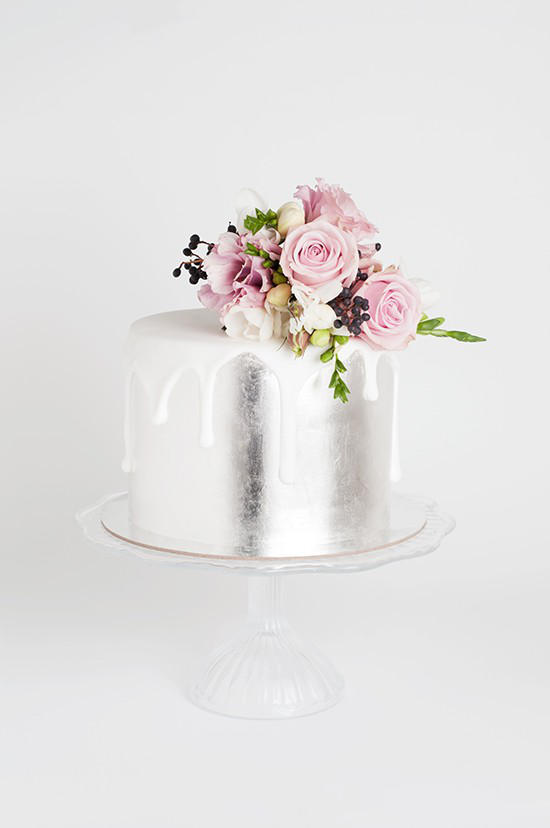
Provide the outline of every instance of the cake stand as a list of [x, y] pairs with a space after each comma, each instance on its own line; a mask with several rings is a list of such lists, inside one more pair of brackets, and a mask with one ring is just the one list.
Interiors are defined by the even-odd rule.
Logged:
[[89, 541], [113, 550], [165, 564], [207, 569], [221, 568], [224, 572], [248, 576], [248, 615], [240, 633], [211, 654], [206, 667], [193, 684], [188, 694], [191, 701], [201, 708], [228, 716], [263, 719], [280, 719], [306, 715], [322, 711], [337, 703], [342, 696], [344, 681], [326, 657], [296, 634], [284, 614], [281, 595], [285, 575], [299, 573], [349, 573], [370, 570], [389, 563], [428, 554], [436, 549], [446, 534], [454, 528], [454, 520], [440, 511], [434, 501], [412, 496], [393, 496], [391, 528], [384, 537], [358, 552], [301, 555], [284, 553], [268, 557], [245, 554], [217, 554], [211, 550], [190, 553], [180, 548], [177, 541], [136, 532], [128, 523], [126, 492], [106, 497], [76, 516]]

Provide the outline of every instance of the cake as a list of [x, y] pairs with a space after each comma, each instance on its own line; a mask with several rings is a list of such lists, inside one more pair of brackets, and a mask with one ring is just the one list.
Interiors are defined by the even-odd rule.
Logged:
[[346, 193], [319, 180], [315, 188], [303, 187], [278, 211], [269, 210], [254, 192], [245, 190], [237, 205], [237, 219], [214, 244], [193, 233], [174, 277], [186, 271], [192, 284], [201, 284], [198, 297], [205, 308], [167, 312], [137, 320], [131, 327], [126, 349], [125, 470], [128, 474], [128, 520], [140, 540], [197, 554], [286, 555], [364, 551], [389, 537], [391, 482], [399, 476], [397, 437], [397, 353], [420, 333], [478, 342], [482, 337], [442, 329], [442, 317], [428, 318], [424, 311], [431, 292], [425, 281], [408, 279], [400, 268], [381, 266], [375, 228]]

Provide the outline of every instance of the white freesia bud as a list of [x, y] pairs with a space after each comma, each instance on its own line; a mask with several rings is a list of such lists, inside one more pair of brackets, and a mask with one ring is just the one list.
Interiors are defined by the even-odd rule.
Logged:
[[286, 307], [291, 293], [291, 286], [287, 283], [282, 283], [270, 289], [267, 294], [267, 301], [275, 307], [279, 308]]
[[336, 315], [334, 311], [329, 305], [321, 303], [311, 302], [306, 308], [301, 318], [301, 323], [307, 332], [311, 333], [315, 330], [328, 329], [332, 328]]
[[409, 281], [415, 284], [421, 295], [421, 300], [422, 310], [428, 309], [437, 303], [440, 297], [440, 293], [435, 289], [429, 281], [419, 278], [410, 278]]
[[277, 212], [278, 217], [277, 230], [284, 239], [289, 232], [305, 223], [305, 215], [303, 205], [295, 201], [289, 201], [282, 205]]

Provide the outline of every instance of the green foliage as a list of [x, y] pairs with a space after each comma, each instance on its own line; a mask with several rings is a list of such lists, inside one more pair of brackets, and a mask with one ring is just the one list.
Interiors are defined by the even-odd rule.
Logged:
[[334, 343], [326, 351], [321, 354], [320, 358], [322, 362], [326, 363], [330, 362], [334, 357], [335, 365], [329, 384], [329, 388], [333, 390], [334, 399], [339, 399], [344, 403], [348, 401], [348, 396], [350, 390], [344, 381], [341, 376], [347, 369], [337, 355], [336, 344], [343, 344], [350, 338], [336, 335], [333, 337]]
[[441, 317], [429, 319], [424, 315], [417, 327], [417, 333], [420, 335], [428, 335], [440, 337], [446, 337], [465, 342], [480, 342], [487, 340], [482, 337], [470, 334], [466, 332], [453, 330], [445, 330], [440, 327], [446, 320]]
[[254, 234], [258, 233], [264, 226], [272, 228], [276, 228], [277, 224], [277, 215], [274, 211], [270, 209], [265, 213], [264, 213], [256, 207], [256, 216], [246, 216], [244, 223], [245, 228]]

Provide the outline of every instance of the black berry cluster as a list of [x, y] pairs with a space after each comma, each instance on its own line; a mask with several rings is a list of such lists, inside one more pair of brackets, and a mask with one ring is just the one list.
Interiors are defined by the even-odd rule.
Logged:
[[198, 234], [192, 234], [189, 239], [188, 246], [183, 249], [183, 253], [187, 260], [183, 260], [178, 267], [174, 269], [172, 275], [176, 278], [180, 276], [183, 268], [189, 273], [189, 281], [192, 285], [196, 285], [202, 279], [207, 279], [207, 274], [203, 271], [204, 258], [194, 252], [199, 246], [203, 244], [207, 246], [207, 254], [210, 253], [214, 245], [211, 243], [201, 240]]
[[368, 313], [369, 305], [368, 299], [357, 295], [353, 296], [353, 287], [361, 281], [365, 281], [369, 276], [365, 273], [358, 271], [355, 281], [351, 287], [344, 287], [342, 291], [336, 299], [332, 300], [329, 304], [335, 312], [337, 317], [334, 323], [334, 327], [338, 329], [345, 326], [353, 336], [358, 336], [361, 331], [361, 326], [371, 318]]

